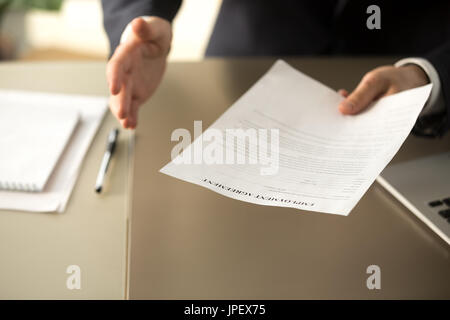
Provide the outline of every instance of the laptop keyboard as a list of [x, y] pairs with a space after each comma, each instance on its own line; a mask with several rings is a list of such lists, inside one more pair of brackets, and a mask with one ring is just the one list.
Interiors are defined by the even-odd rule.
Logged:
[[450, 222], [450, 197], [449, 197], [442, 199], [434, 200], [428, 203], [428, 205], [432, 208], [439, 209], [438, 213], [442, 218], [446, 219], [449, 224]]
[[437, 207], [443, 205], [443, 202], [440, 200], [437, 200], [429, 202], [429, 206], [435, 208], [433, 207]]
[[450, 207], [450, 197], [446, 198], [442, 200], [446, 205]]

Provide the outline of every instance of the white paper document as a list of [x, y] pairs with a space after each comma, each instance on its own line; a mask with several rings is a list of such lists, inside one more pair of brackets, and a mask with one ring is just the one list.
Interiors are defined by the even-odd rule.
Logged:
[[67, 110], [56, 106], [23, 104], [5, 99], [0, 99], [0, 150], [4, 150], [0, 157], [0, 190], [35, 191], [42, 191], [77, 126], [79, 119], [78, 110]]
[[[342, 115], [337, 108], [343, 98], [335, 91], [296, 70], [282, 61], [277, 61], [263, 77], [192, 143], [160, 171], [170, 176], [202, 186], [228, 197], [256, 204], [296, 208], [304, 210], [343, 215], [348, 215], [380, 173], [396, 153], [412, 129], [431, 91], [431, 84], [382, 98], [358, 115]], [[227, 136], [228, 131], [236, 133], [238, 129], [242, 129], [245, 145], [240, 144]], [[220, 151], [217, 145], [222, 146], [224, 151]], [[238, 161], [239, 156], [247, 161]]]
[[[78, 111], [79, 117], [79, 121], [68, 143], [43, 190], [39, 192], [0, 191], [0, 209], [9, 209], [42, 212], [63, 212], [65, 208], [79, 173], [80, 168], [84, 157], [99, 127], [107, 108], [107, 97], [75, 95], [54, 94], [31, 92], [0, 90], [0, 103], [3, 105], [26, 105], [30, 107], [34, 106], [38, 107], [43, 105], [48, 107], [59, 108], [68, 112]], [[0, 150], [0, 155], [5, 152], [9, 150]], [[58, 131], [53, 134], [57, 135]]]

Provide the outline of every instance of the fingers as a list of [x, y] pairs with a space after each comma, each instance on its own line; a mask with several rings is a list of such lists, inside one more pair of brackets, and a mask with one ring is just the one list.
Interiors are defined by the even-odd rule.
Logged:
[[131, 104], [130, 111], [128, 118], [127, 117], [128, 123], [127, 121], [128, 128], [135, 129], [137, 125], [138, 115], [138, 110], [140, 105], [140, 101], [136, 100], [133, 100]]
[[126, 119], [119, 120], [119, 121], [121, 124], [123, 128], [128, 129], [134, 129], [137, 127], [132, 125], [131, 125], [130, 121], [128, 118]]
[[130, 70], [131, 66], [131, 59], [132, 61], [131, 53], [135, 47], [132, 43], [128, 43], [126, 44], [122, 44], [117, 47], [112, 57], [109, 61], [107, 65], [106, 75], [109, 85], [109, 89], [111, 94], [115, 95], [119, 93], [125, 80], [127, 74]]
[[[154, 83], [159, 83], [165, 66], [165, 57], [160, 54], [167, 54], [170, 48], [171, 34], [171, 26], [168, 21], [157, 17], [152, 17], [145, 20], [141, 18], [133, 20], [131, 25], [132, 31], [123, 43], [118, 46], [108, 64], [106, 74], [111, 95], [110, 100], [110, 107], [111, 111], [120, 122], [124, 128], [135, 128], [137, 124], [137, 113], [139, 105], [150, 96], [155, 89]], [[157, 72], [152, 72], [154, 68]]]
[[118, 119], [124, 119], [128, 117], [129, 115], [130, 108], [131, 104], [132, 90], [132, 82], [131, 78], [129, 79], [128, 79], [122, 84], [122, 88], [118, 95], [118, 100], [117, 113], [116, 115]]
[[110, 109], [114, 116], [118, 119], [121, 124], [123, 128], [130, 129], [135, 129], [137, 125], [138, 117], [138, 110], [142, 102], [141, 100], [137, 99], [130, 98], [128, 111], [126, 117], [119, 117], [118, 115], [120, 107], [121, 100], [124, 97], [120, 94], [115, 96], [111, 96], [109, 105]]
[[107, 66], [107, 78], [111, 95], [111, 99], [110, 108], [112, 112], [119, 120], [127, 118], [130, 108], [133, 88], [132, 79], [130, 75], [131, 69], [131, 61], [133, 58], [132, 52], [134, 49], [134, 44], [130, 43], [119, 45], [119, 46], [114, 53]]
[[361, 81], [355, 90], [350, 94], [340, 104], [338, 108], [341, 113], [346, 114], [355, 114], [361, 111], [367, 107], [387, 90], [389, 86], [389, 81], [384, 75], [382, 71], [375, 70], [366, 74]]
[[113, 115], [122, 123], [122, 121], [128, 118], [129, 114], [129, 110], [131, 103], [131, 91], [130, 93], [131, 88], [129, 88], [129, 84], [125, 83], [122, 87], [122, 89], [119, 94], [110, 96], [110, 109]]
[[123, 119], [118, 119], [123, 128], [128, 129], [135, 129], [137, 125], [137, 115], [136, 113], [136, 118], [132, 118], [128, 117]]
[[132, 103], [130, 114], [127, 118], [123, 119], [119, 119], [119, 121], [121, 124], [123, 128], [130, 129], [135, 129], [137, 126], [138, 111], [139, 105], [137, 102], [137, 101]]
[[119, 120], [122, 120], [118, 117], [119, 103], [119, 96], [117, 95], [115, 96], [110, 96], [109, 107], [112, 114]]
[[110, 93], [113, 95], [117, 95], [119, 93], [121, 89], [121, 85], [123, 81], [124, 72], [123, 71], [123, 67], [119, 61], [115, 60], [111, 60], [108, 64], [107, 71], [107, 81], [108, 79]]
[[110, 95], [110, 109], [114, 116], [119, 120], [127, 118], [129, 109], [131, 102], [131, 80], [124, 79], [124, 83], [121, 85], [121, 89], [119, 93], [115, 95]]

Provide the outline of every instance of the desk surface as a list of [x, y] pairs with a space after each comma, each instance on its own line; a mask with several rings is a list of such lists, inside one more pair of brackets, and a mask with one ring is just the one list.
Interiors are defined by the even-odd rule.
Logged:
[[[272, 63], [268, 60], [240, 61], [211, 60], [201, 63], [171, 64], [161, 88], [153, 99], [141, 110], [139, 126], [136, 135], [133, 192], [133, 204], [130, 252], [127, 255], [127, 187], [128, 135], [122, 132], [106, 192], [100, 198], [93, 193], [93, 184], [104, 148], [107, 133], [117, 122], [108, 114], [86, 156], [79, 178], [65, 214], [52, 214], [0, 211], [0, 298], [123, 298], [126, 290], [127, 256], [129, 256], [129, 298], [450, 298], [450, 249], [446, 244], [375, 183], [349, 217], [303, 212], [293, 209], [258, 206], [226, 198], [203, 188], [174, 179], [158, 172], [170, 159], [170, 134], [176, 127], [192, 130], [193, 120], [203, 120], [205, 127], [210, 124], [263, 74]], [[103, 63], [35, 63], [29, 64], [0, 64], [0, 88], [88, 94], [107, 94]], [[342, 86], [353, 87], [365, 70], [390, 60], [317, 60], [304, 59], [290, 61], [304, 72], [335, 88]], [[450, 149], [450, 135], [443, 140], [431, 141], [410, 137], [393, 162]], [[382, 275], [382, 290], [370, 291], [365, 287], [367, 265], [379, 264]], [[82, 290], [66, 289], [66, 267], [72, 264], [80, 265], [82, 274]], [[352, 72], [345, 69], [350, 63]]]
[[[136, 133], [133, 182], [129, 293], [130, 298], [253, 298], [258, 299], [339, 298], [450, 298], [450, 248], [375, 182], [348, 217], [306, 212], [293, 209], [259, 206], [230, 199], [198, 186], [174, 179], [158, 172], [170, 159], [172, 144], [169, 137], [175, 128], [185, 128], [193, 132], [193, 120], [203, 120], [204, 129], [217, 118], [265, 72], [273, 61], [260, 59], [256, 60], [211, 60], [200, 63], [179, 63], [169, 65], [165, 79], [156, 95], [140, 112], [140, 122]], [[392, 63], [389, 59], [301, 59], [288, 61], [299, 69], [331, 87], [352, 89], [367, 70], [381, 64]], [[450, 149], [450, 135], [446, 139], [430, 141], [410, 136], [393, 162]], [[366, 268], [373, 263], [381, 267], [381, 290], [368, 290], [366, 286]]]
[[[37, 213], [0, 210], [0, 299], [120, 299], [125, 297], [126, 277], [127, 222], [128, 133], [121, 132], [117, 149], [108, 175], [105, 193], [99, 196], [94, 191], [95, 180], [106, 145], [106, 138], [110, 129], [118, 124], [108, 112], [84, 160], [81, 171], [65, 212], [61, 213]], [[81, 94], [107, 95], [105, 79], [105, 63], [1, 63], [0, 68], [0, 88]], [[81, 272], [81, 290], [69, 290], [66, 286], [67, 277], [66, 268], [70, 265], [79, 265]]]

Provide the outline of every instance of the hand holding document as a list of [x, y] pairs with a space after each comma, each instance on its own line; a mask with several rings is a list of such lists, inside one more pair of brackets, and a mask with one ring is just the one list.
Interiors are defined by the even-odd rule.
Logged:
[[[343, 98], [335, 91], [294, 69], [282, 61], [277, 61], [265, 75], [199, 137], [160, 171], [165, 174], [202, 186], [228, 197], [257, 204], [296, 208], [304, 210], [344, 215], [348, 215], [386, 165], [390, 162], [410, 132], [431, 91], [432, 84], [382, 98], [358, 115], [346, 116], [339, 113], [337, 107]], [[248, 144], [242, 146], [230, 143], [226, 133], [231, 129], [241, 129], [245, 132], [257, 132], [257, 140], [247, 136]], [[211, 144], [215, 139], [223, 148], [224, 162], [205, 161]], [[247, 162], [234, 164], [226, 156], [235, 152], [237, 158], [249, 157]], [[188, 162], [189, 158], [198, 156], [199, 150], [203, 161]], [[223, 131], [223, 137], [216, 134]]]

